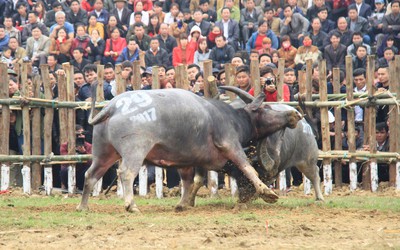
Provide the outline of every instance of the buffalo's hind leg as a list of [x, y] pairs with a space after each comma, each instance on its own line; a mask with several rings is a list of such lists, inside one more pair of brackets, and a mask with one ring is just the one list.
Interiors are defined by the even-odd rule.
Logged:
[[[133, 184], [134, 180], [138, 174], [141, 165], [140, 161], [133, 161], [129, 160], [124, 157], [122, 160], [119, 171], [119, 177], [121, 178], [121, 182], [123, 189], [124, 202], [125, 210], [129, 212], [140, 212], [140, 211], [135, 203], [133, 199]], [[132, 167], [128, 166], [132, 163]]]
[[305, 164], [300, 164], [296, 167], [310, 180], [314, 187], [316, 198], [317, 201], [324, 201], [320, 186], [320, 179], [318, 166], [314, 163], [313, 164], [309, 164], [303, 163]]
[[180, 175], [182, 183], [182, 190], [181, 199], [180, 201], [175, 208], [175, 211], [178, 212], [185, 210], [188, 206], [194, 206], [194, 199], [193, 201], [193, 205], [190, 204], [190, 197], [193, 190], [194, 175], [195, 171], [194, 167], [183, 167], [185, 168], [180, 168], [179, 167], [178, 172]]

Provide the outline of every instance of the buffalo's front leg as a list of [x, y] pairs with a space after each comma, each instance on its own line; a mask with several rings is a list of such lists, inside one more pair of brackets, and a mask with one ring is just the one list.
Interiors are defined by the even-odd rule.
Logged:
[[190, 196], [192, 192], [193, 188], [194, 174], [194, 168], [192, 167], [186, 167], [184, 168], [180, 168], [179, 167], [178, 172], [180, 175], [182, 183], [182, 190], [181, 199], [180, 201], [175, 208], [175, 211], [180, 212], [178, 211], [182, 211], [190, 205], [190, 206], [194, 206], [194, 204], [190, 204]]
[[274, 203], [279, 198], [277, 194], [267, 186], [259, 179], [258, 174], [254, 168], [250, 164], [247, 160], [246, 156], [241, 148], [234, 150], [227, 150], [225, 154], [227, 158], [231, 160], [244, 174], [253, 184], [256, 190], [256, 191], [263, 200], [269, 203]]

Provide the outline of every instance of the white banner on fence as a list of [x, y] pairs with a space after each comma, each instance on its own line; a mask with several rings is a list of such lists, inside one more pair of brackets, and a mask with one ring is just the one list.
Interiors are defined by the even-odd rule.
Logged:
[[399, 160], [396, 164], [396, 190], [400, 190], [400, 162]]
[[95, 185], [93, 189], [93, 191], [92, 195], [95, 196], [99, 196], [100, 193], [102, 189], [102, 178], [100, 178]]
[[208, 174], [208, 182], [209, 188], [211, 192], [211, 194], [210, 192], [211, 197], [217, 197], [218, 195], [218, 172], [214, 171], [209, 171]]
[[123, 189], [122, 184], [120, 179], [120, 175], [119, 174], [117, 181], [117, 196], [119, 197], [123, 197]]
[[76, 184], [76, 171], [75, 166], [68, 166], [68, 193], [73, 194], [75, 192]]
[[285, 194], [286, 192], [287, 187], [286, 182], [286, 175], [285, 170], [284, 170], [279, 173], [279, 189], [281, 193], [281, 194]]
[[21, 171], [23, 179], [23, 192], [27, 194], [31, 194], [31, 170], [29, 166], [25, 165], [24, 165]]
[[377, 162], [372, 161], [370, 162], [371, 180], [371, 190], [372, 192], [376, 192], [378, 188], [378, 169]]
[[325, 196], [326, 195], [328, 195], [332, 193], [332, 168], [331, 164], [325, 164], [324, 166], [323, 164], [324, 181]]
[[156, 193], [156, 197], [160, 199], [163, 198], [163, 169], [159, 167], [155, 167], [155, 175]]
[[303, 179], [304, 193], [305, 195], [309, 195], [311, 192], [311, 182], [307, 177], [303, 175]]
[[350, 190], [353, 191], [357, 189], [357, 164], [354, 162], [350, 162], [349, 165], [349, 170], [350, 186]]
[[139, 195], [141, 196], [145, 196], [147, 195], [148, 177], [148, 173], [147, 168], [146, 166], [142, 166], [139, 171]]
[[9, 188], [10, 180], [10, 167], [4, 164], [2, 164], [1, 167], [1, 191], [7, 190]]
[[238, 188], [236, 179], [232, 177], [230, 177], [230, 183], [231, 193], [232, 197], [234, 197], [238, 194], [237, 193]]
[[51, 195], [52, 190], [53, 186], [53, 180], [52, 167], [45, 167], [44, 170], [44, 183], [45, 191], [46, 195]]

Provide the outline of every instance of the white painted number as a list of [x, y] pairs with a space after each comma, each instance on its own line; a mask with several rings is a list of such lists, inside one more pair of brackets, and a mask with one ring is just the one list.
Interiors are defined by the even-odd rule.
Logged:
[[131, 117], [130, 118], [131, 121], [136, 122], [142, 123], [149, 122], [157, 120], [155, 108], [153, 107], [143, 112], [138, 114]]
[[137, 111], [139, 107], [143, 108], [148, 106], [152, 103], [152, 99], [148, 94], [144, 93], [136, 92], [138, 93], [133, 93], [129, 96], [127, 97], [123, 97], [117, 101], [116, 106], [119, 110], [120, 107], [122, 115], [127, 115], [129, 114]]

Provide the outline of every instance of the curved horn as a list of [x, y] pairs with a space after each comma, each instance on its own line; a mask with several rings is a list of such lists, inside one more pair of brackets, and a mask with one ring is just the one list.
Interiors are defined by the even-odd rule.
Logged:
[[240, 89], [236, 87], [230, 86], [219, 86], [220, 89], [222, 89], [230, 91], [234, 93], [238, 96], [247, 104], [253, 102], [255, 98], [247, 92]]

